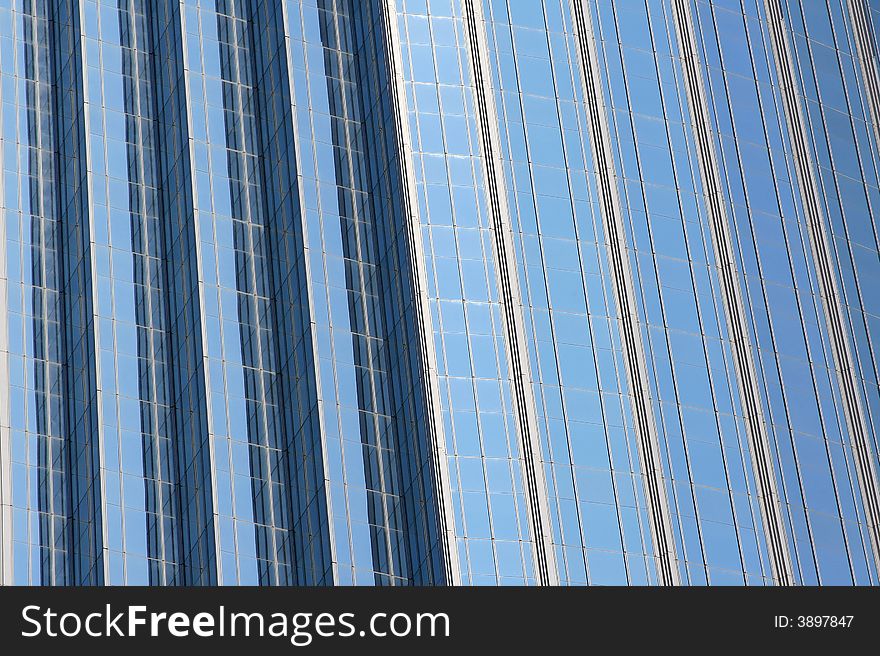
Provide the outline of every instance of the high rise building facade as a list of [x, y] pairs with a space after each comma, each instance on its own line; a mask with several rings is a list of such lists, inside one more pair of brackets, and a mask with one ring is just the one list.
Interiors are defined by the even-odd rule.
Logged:
[[880, 576], [880, 1], [866, 0], [0, 0], [0, 583], [40, 585], [874, 585]]

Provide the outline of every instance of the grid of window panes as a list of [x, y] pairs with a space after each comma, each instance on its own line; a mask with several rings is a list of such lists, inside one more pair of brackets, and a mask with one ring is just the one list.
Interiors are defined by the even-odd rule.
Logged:
[[79, 2], [64, 1], [48, 3], [50, 58], [52, 64], [56, 149], [57, 208], [60, 225], [59, 237], [62, 340], [63, 350], [62, 385], [67, 447], [64, 461], [69, 489], [68, 521], [70, 549], [68, 559], [69, 579], [72, 584], [102, 584], [105, 580], [105, 555], [102, 543], [103, 509], [100, 470], [100, 420], [102, 396], [97, 379], [93, 249], [91, 239], [91, 191], [89, 181], [88, 107], [85, 98], [85, 81], [82, 14]]
[[248, 3], [254, 74], [252, 83], [261, 120], [257, 122], [266, 218], [264, 236], [271, 291], [270, 311], [274, 320], [274, 342], [277, 353], [276, 396], [282, 440], [280, 446], [290, 495], [289, 504], [293, 564], [292, 582], [299, 584], [324, 584], [332, 581], [333, 573], [320, 416], [311, 324], [311, 307], [300, 189], [296, 181], [299, 165], [295, 139], [289, 54], [286, 45], [287, 24], [283, 19], [285, 7], [268, 0], [256, 0]]
[[532, 3], [484, 2], [508, 189], [524, 303], [550, 502], [560, 582], [567, 584], [646, 584], [654, 581], [656, 572], [626, 387], [602, 223], [596, 199], [596, 188], [569, 3], [559, 0]]
[[[862, 84], [862, 73], [855, 58], [854, 36], [845, 1], [833, 0], [816, 6], [802, 0], [792, 0], [786, 7], [787, 24], [791, 32], [791, 56], [802, 86], [799, 90], [807, 119], [809, 145], [814, 155], [814, 163], [829, 237], [834, 246], [834, 270], [853, 350], [856, 355], [854, 361], [874, 469], [878, 468], [878, 440], [880, 436], [880, 358], [876, 349], [880, 344], [880, 301], [874, 291], [880, 276], [880, 231], [875, 217], [880, 210], [880, 144], [876, 143], [877, 131], [871, 126], [878, 116], [872, 116]], [[862, 548], [856, 535], [848, 550]], [[877, 571], [872, 571], [872, 579], [877, 581]], [[878, 66], [875, 58], [869, 65]]]
[[208, 414], [200, 285], [194, 190], [192, 148], [188, 115], [187, 73], [183, 24], [184, 6], [180, 3], [150, 3], [149, 29], [155, 72], [156, 133], [154, 146], [157, 156], [159, 207], [162, 251], [165, 274], [167, 313], [167, 361], [173, 365], [168, 368], [168, 394], [172, 411], [169, 432], [173, 449], [173, 489], [177, 502], [175, 510], [177, 529], [176, 541], [179, 554], [176, 584], [214, 584], [217, 579], [214, 503], [212, 498], [209, 418]]
[[696, 5], [699, 39], [706, 55], [707, 102], [711, 108], [718, 164], [725, 189], [727, 209], [744, 282], [744, 302], [748, 311], [750, 338], [757, 347], [759, 380], [774, 454], [795, 580], [804, 583], [865, 583], [876, 580], [853, 459], [834, 368], [800, 195], [793, 185], [794, 173], [776, 82], [776, 70], [767, 58], [770, 47], [761, 3], [748, 2], [739, 7], [722, 7], [699, 1]]
[[64, 466], [60, 306], [59, 293], [58, 230], [54, 165], [54, 134], [46, 4], [5, 1], [0, 6], [0, 65], [2, 84], [3, 213], [7, 294], [4, 300], [8, 355], [11, 462], [7, 465], [11, 478], [13, 580], [17, 584], [63, 584], [67, 582], [66, 476]]
[[288, 584], [291, 564], [288, 524], [287, 499], [276, 397], [274, 339], [270, 317], [266, 247], [256, 133], [251, 53], [245, 12], [241, 2], [188, 2], [185, 21], [189, 47], [188, 69], [202, 281], [201, 297], [204, 313], [211, 423], [213, 434], [213, 478], [218, 517], [216, 526], [220, 555], [220, 581], [226, 584]]
[[619, 175], [618, 185], [637, 293], [641, 328], [666, 479], [681, 580], [689, 584], [762, 584], [770, 574], [748, 443], [743, 421], [709, 227], [697, 163], [670, 2], [634, 2], [625, 3], [589, 2], [589, 10], [598, 50], [616, 165]]
[[[825, 229], [833, 249], [833, 274], [838, 281], [839, 303], [846, 318], [855, 374], [875, 472], [878, 465], [877, 448], [880, 395], [877, 388], [879, 362], [874, 350], [880, 341], [880, 305], [871, 290], [880, 278], [880, 257], [876, 214], [880, 206], [880, 153], [862, 82], [862, 73], [854, 58], [854, 38], [845, 1], [834, 0], [819, 5], [794, 0], [786, 5], [786, 22], [790, 31], [791, 57], [801, 85], [798, 90], [808, 126], [807, 140], [818, 184]], [[821, 545], [815, 557], [818, 579], [824, 583], [878, 582], [878, 573], [871, 549], [848, 436], [839, 437], [834, 433], [824, 440], [830, 474], [822, 487], [813, 482], [807, 502], [809, 530], [813, 543]], [[794, 441], [814, 450], [822, 436], [821, 423], [815, 413], [799, 417], [800, 433]], [[819, 459], [807, 450], [803, 459]], [[831, 482], [835, 491], [836, 504], [830, 497]]]
[[[430, 529], [425, 528], [425, 495], [430, 492], [417, 471], [414, 479], [405, 479], [412, 463], [401, 462], [417, 451], [405, 444], [419, 435], [401, 436], [395, 414], [401, 389], [415, 385], [397, 380], [398, 390], [391, 389], [390, 371], [404, 363], [389, 352], [387, 302], [381, 294], [389, 275], [373, 217], [374, 207], [382, 207], [381, 186], [369, 164], [379, 145], [367, 143], [373, 133], [365, 118], [372, 99], [368, 89], [361, 88], [361, 78], [370, 67], [369, 39], [375, 39], [375, 27], [368, 21], [375, 11], [349, 2], [320, 2], [316, 5], [288, 3], [297, 134], [300, 144], [298, 165], [302, 175], [307, 242], [306, 249], [311, 255], [311, 293], [317, 330], [316, 351], [320, 372], [325, 450], [333, 521], [337, 579], [340, 583], [385, 584], [409, 581], [412, 567], [423, 567], [431, 549]], [[407, 308], [395, 307], [391, 321]]]
[[879, 359], [874, 349], [880, 342], [880, 299], [872, 293], [874, 284], [880, 280], [880, 257], [878, 227], [874, 218], [880, 207], [880, 158], [860, 71], [854, 55], [854, 38], [845, 1], [833, 0], [818, 4], [797, 0], [785, 4], [786, 23], [790, 31], [791, 57], [801, 85], [799, 89], [808, 126], [808, 141], [813, 157], [828, 234], [834, 246], [834, 268], [854, 350], [856, 374], [860, 380], [860, 392], [873, 451], [874, 466], [877, 467], [877, 433], [880, 420], [880, 394], [878, 390]]
[[412, 307], [406, 296], [411, 293], [407, 263], [412, 260], [408, 242], [394, 235], [402, 223], [400, 166], [388, 164], [392, 157], [398, 159], [393, 131], [386, 127], [396, 119], [388, 114], [387, 86], [389, 82], [385, 65], [384, 25], [380, 2], [319, 2], [319, 8], [335, 11], [335, 35], [326, 22], [323, 37], [325, 48], [339, 49], [337, 69], [327, 57], [329, 109], [333, 118], [343, 252], [350, 270], [347, 284], [352, 308], [354, 351], [362, 425], [365, 477], [369, 495], [369, 513], [376, 583], [431, 583], [443, 574], [437, 559], [437, 517], [424, 514], [433, 507], [430, 462], [426, 457], [426, 428], [415, 414], [425, 412], [423, 374], [412, 370], [407, 342], [416, 338], [411, 331]]
[[301, 177], [305, 250], [309, 258], [309, 292], [312, 302], [312, 316], [316, 329], [315, 354], [318, 373], [318, 396], [323, 417], [321, 427], [328, 492], [335, 577], [341, 584], [372, 583], [373, 573], [356, 382], [354, 371], [353, 343], [342, 241], [333, 139], [321, 20], [334, 22], [332, 13], [321, 10], [314, 4], [287, 0], [287, 9], [295, 122], [298, 171]]
[[336, 565], [336, 580], [341, 584], [393, 584], [408, 580], [404, 541], [400, 477], [391, 410], [389, 367], [379, 293], [376, 248], [366, 156], [363, 98], [356, 72], [351, 2], [320, 2], [316, 4], [287, 2], [299, 156], [306, 229], [306, 247], [310, 255], [310, 281], [323, 416], [323, 432]]
[[535, 579], [530, 531], [523, 491], [521, 454], [512, 409], [511, 390], [486, 197], [483, 167], [474, 111], [474, 86], [459, 1], [400, 0], [398, 28], [403, 50], [403, 65], [421, 222], [424, 227], [424, 244], [436, 348], [442, 410], [447, 445], [457, 541], [463, 584], [533, 583]]
[[153, 105], [151, 60], [143, 2], [102, 0], [85, 4], [83, 29], [86, 58], [86, 95], [90, 109], [89, 140], [91, 171], [92, 235], [96, 274], [95, 283], [99, 369], [98, 379], [102, 395], [102, 470], [110, 584], [167, 584], [175, 580], [170, 441], [167, 432], [168, 405], [166, 400], [165, 315], [155, 173]]
[[[358, 439], [361, 444], [362, 458], [345, 462], [349, 470], [362, 463], [365, 499], [376, 582], [380, 584], [399, 582], [407, 577], [405, 563], [401, 563], [403, 534], [399, 477], [391, 416], [387, 354], [379, 295], [373, 220], [370, 202], [370, 182], [366, 168], [366, 136], [362, 118], [363, 110], [354, 54], [351, 3], [343, 0], [323, 0], [318, 2], [318, 17], [323, 48], [330, 144], [319, 144], [318, 158], [332, 157], [337, 200], [320, 206], [325, 236], [335, 229], [339, 234], [323, 244], [334, 248], [325, 253], [331, 320], [330, 332], [335, 357], [334, 366], [339, 381], [354, 379], [355, 388], [339, 388], [354, 397], [339, 396], [340, 418], [356, 409], [357, 423], [342, 422], [342, 430], [358, 428], [356, 433], [342, 435], [343, 442]], [[348, 325], [340, 324], [337, 319], [344, 317], [342, 302], [347, 305]], [[348, 456], [354, 458], [356, 452], [353, 448]], [[355, 563], [354, 576], [358, 577], [358, 567]], [[341, 343], [343, 339], [352, 341], [350, 345]], [[337, 270], [344, 278], [335, 278]]]

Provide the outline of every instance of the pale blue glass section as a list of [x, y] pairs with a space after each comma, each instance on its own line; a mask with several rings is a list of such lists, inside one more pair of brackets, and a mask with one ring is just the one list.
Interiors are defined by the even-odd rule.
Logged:
[[89, 105], [93, 247], [95, 253], [97, 310], [98, 382], [102, 391], [103, 475], [110, 585], [168, 584], [174, 580], [173, 522], [166, 380], [163, 286], [155, 174], [153, 96], [149, 91], [152, 80], [152, 61], [143, 2], [103, 0], [86, 3], [84, 29], [86, 60], [86, 93]]
[[334, 549], [334, 573], [339, 584], [370, 584], [374, 583], [367, 494], [363, 462], [357, 386], [354, 363], [352, 326], [346, 280], [346, 265], [343, 250], [332, 124], [321, 20], [335, 23], [333, 13], [319, 9], [314, 3], [287, 0], [287, 8], [296, 139], [300, 147], [297, 160], [300, 174], [306, 235], [305, 251], [309, 259], [310, 289], [316, 333], [315, 345], [319, 378], [318, 399], [323, 414], [322, 433]]
[[487, 0], [485, 6], [493, 77], [517, 257], [544, 457], [560, 582], [567, 584], [649, 584], [656, 580], [640, 464], [638, 460], [602, 220], [599, 209], [577, 49], [568, 2], [523, 3]]
[[664, 1], [617, 3], [601, 0], [589, 3], [599, 55], [621, 198], [654, 407], [654, 416], [660, 440], [681, 579], [686, 584], [765, 584], [770, 572], [736, 378], [694, 143], [670, 2]]
[[474, 86], [459, 2], [405, 0], [398, 2], [398, 29], [403, 52], [403, 70], [428, 277], [428, 287], [437, 355], [441, 402], [449, 462], [457, 545], [464, 584], [531, 584], [535, 579], [531, 539], [522, 482], [522, 459], [512, 407], [511, 388], [492, 242], [493, 236], [487, 209], [485, 176], [474, 110]]

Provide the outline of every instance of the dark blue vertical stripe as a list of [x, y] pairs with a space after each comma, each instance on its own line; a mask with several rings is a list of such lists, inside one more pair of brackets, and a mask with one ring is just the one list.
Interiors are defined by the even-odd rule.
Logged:
[[62, 330], [64, 411], [66, 430], [65, 462], [67, 467], [69, 552], [68, 563], [68, 583], [78, 585], [100, 585], [104, 582], [102, 543], [99, 425], [97, 401], [96, 355], [91, 264], [90, 213], [87, 174], [83, 60], [79, 5], [72, 0], [59, 0], [51, 3], [49, 19], [50, 54], [54, 88], [58, 217], [60, 221], [60, 270]]
[[43, 585], [64, 584], [67, 580], [67, 555], [69, 551], [67, 526], [68, 502], [66, 443], [63, 432], [62, 374], [60, 277], [57, 248], [59, 243], [54, 171], [55, 144], [53, 134], [52, 83], [49, 65], [47, 3], [26, 0], [22, 8], [27, 114], [27, 144], [31, 150], [28, 160], [28, 194], [31, 273], [31, 304], [33, 340], [33, 384], [37, 446], [37, 506], [39, 511], [40, 580]]
[[181, 585], [213, 585], [217, 583], [217, 570], [213, 513], [208, 417], [198, 273], [197, 246], [189, 139], [180, 4], [176, 2], [156, 2], [149, 5], [150, 41], [153, 53], [153, 74], [156, 109], [156, 144], [162, 249], [165, 266], [167, 321], [167, 355], [170, 365], [169, 398], [173, 409], [169, 431], [172, 443], [173, 473], [177, 503], [177, 542], [179, 566], [175, 583]]
[[272, 321], [274, 326], [276, 367], [276, 397], [282, 414], [281, 443], [285, 487], [288, 491], [288, 526], [292, 536], [294, 570], [291, 583], [299, 585], [327, 585], [333, 582], [331, 541], [319, 416], [315, 358], [310, 321], [309, 288], [307, 276], [303, 224], [297, 178], [291, 92], [281, 3], [261, 0], [249, 0], [248, 5], [255, 99], [266, 234]]

